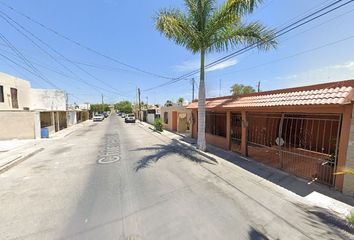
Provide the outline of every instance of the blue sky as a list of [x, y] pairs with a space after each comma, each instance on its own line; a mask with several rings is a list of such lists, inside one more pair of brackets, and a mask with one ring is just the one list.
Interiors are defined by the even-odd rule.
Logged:
[[[163, 37], [154, 27], [154, 17], [158, 9], [169, 7], [183, 7], [183, 0], [126, 1], [110, 0], [30, 0], [1, 0], [32, 18], [83, 44], [120, 61], [148, 71], [171, 77], [176, 77], [198, 68], [199, 56], [191, 53]], [[352, 25], [354, 18], [354, 4], [350, 4], [343, 8], [278, 39], [279, 45], [276, 50], [265, 52], [253, 50], [228, 61], [207, 72], [206, 79], [207, 96], [212, 97], [229, 94], [230, 86], [235, 83], [240, 83], [255, 86], [260, 81], [262, 90], [291, 87], [354, 78], [354, 29]], [[143, 90], [169, 81], [134, 71], [124, 66], [89, 52], [45, 30], [0, 4], [0, 11], [4, 12], [68, 59], [83, 64], [87, 64], [96, 66], [79, 65], [83, 71], [54, 52], [43, 46], [56, 60], [52, 59], [15, 30], [1, 18], [0, 21], [1, 33], [49, 80], [69, 93], [70, 102], [99, 102], [103, 93], [105, 102], [114, 102], [126, 99], [134, 102], [136, 86], [142, 88], [142, 100], [151, 103], [163, 103], [168, 99], [175, 101], [180, 97], [191, 100], [191, 79], [184, 80], [172, 85], [146, 92]], [[270, 27], [277, 28], [302, 16], [305, 12], [331, 2], [327, 0], [300, 0], [296, 1], [266, 0], [246, 21], [258, 20]], [[33, 88], [53, 88], [43, 80], [22, 69], [0, 56], [0, 71], [31, 81]], [[23, 65], [23, 64], [4, 43], [0, 38], [0, 53]], [[212, 61], [227, 54], [226, 52], [219, 54], [208, 54], [207, 61]], [[298, 54], [310, 50], [308, 53]]]

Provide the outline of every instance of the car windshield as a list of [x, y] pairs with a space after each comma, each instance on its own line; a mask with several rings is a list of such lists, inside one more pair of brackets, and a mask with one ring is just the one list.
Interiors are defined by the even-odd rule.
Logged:
[[128, 117], [134, 117], [136, 115], [132, 114], [128, 114]]

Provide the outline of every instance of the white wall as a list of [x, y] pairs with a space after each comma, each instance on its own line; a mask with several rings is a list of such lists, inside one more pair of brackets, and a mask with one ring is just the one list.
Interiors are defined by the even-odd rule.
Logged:
[[67, 125], [69, 126], [77, 124], [77, 118], [76, 111], [70, 111], [68, 112], [67, 113]]
[[61, 90], [45, 89], [31, 89], [31, 110], [44, 110], [48, 111], [55, 110], [66, 110], [66, 96], [65, 92]]
[[147, 122], [151, 124], [154, 124], [155, 118], [155, 114], [147, 114]]
[[[8, 75], [4, 73], [0, 73], [0, 85], [3, 86], [4, 100], [4, 102], [0, 102], [0, 110], [22, 110], [25, 108], [30, 108], [31, 101], [30, 100], [30, 94], [31, 86], [29, 81], [26, 81], [16, 77]], [[16, 109], [12, 108], [12, 105], [10, 88], [14, 88], [17, 89], [18, 105], [18, 109]]]

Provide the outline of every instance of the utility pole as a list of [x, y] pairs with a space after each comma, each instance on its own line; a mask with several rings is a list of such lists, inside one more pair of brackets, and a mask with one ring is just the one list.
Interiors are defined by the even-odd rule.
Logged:
[[257, 85], [257, 92], [260, 92], [260, 83], [261, 85], [260, 80]]
[[148, 96], [146, 96], [146, 103], [148, 107]]
[[138, 109], [139, 107], [138, 115], [138, 119], [141, 120], [140, 118], [141, 106], [141, 99], [140, 101], [141, 93], [140, 88], [138, 88]]
[[103, 97], [104, 98], [103, 94], [101, 94], [102, 102], [103, 105], [104, 103]]
[[195, 80], [196, 79], [192, 78], [192, 102], [194, 99], [194, 90], [195, 84]]

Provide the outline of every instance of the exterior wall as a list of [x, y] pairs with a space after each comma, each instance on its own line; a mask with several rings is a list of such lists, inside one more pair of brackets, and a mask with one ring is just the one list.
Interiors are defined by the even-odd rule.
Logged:
[[[188, 126], [186, 125], [190, 124], [189, 128], [192, 128], [192, 111], [183, 106], [171, 106], [169, 107], [161, 107], [160, 114], [161, 118], [163, 122], [163, 128], [167, 130], [172, 131], [172, 113], [173, 111], [177, 112], [177, 132], [183, 133], [187, 131]], [[167, 124], [165, 123], [164, 114], [166, 111], [168, 114], [168, 122]], [[186, 118], [181, 118], [182, 114], [186, 114]]]
[[[349, 168], [354, 168], [354, 110], [353, 108], [352, 112], [350, 124], [349, 139], [349, 141], [347, 151], [346, 161], [345, 166]], [[349, 175], [344, 175], [343, 188], [343, 193], [354, 197], [354, 175], [351, 175], [347, 174]]]
[[67, 113], [67, 125], [70, 126], [77, 124], [76, 112], [74, 111], [70, 111], [68, 112]]
[[229, 148], [229, 143], [227, 138], [225, 137], [224, 137], [213, 135], [206, 133], [206, 142], [209, 144], [211, 144], [226, 150], [230, 149]]
[[155, 114], [147, 114], [147, 122], [151, 124], [154, 124], [155, 118]]
[[[4, 100], [4, 102], [0, 102], [0, 110], [22, 110], [25, 108], [30, 108], [31, 102], [30, 100], [30, 96], [31, 86], [29, 81], [26, 81], [19, 78], [2, 73], [0, 73], [0, 85], [3, 86]], [[12, 106], [11, 95], [10, 88], [13, 88], [17, 89], [18, 108], [13, 109]]]
[[54, 111], [52, 110], [59, 111], [66, 111], [66, 96], [65, 92], [61, 90], [41, 89], [31, 89], [31, 110], [37, 110]]
[[[342, 119], [341, 132], [339, 140], [337, 171], [341, 171], [345, 167], [354, 168], [354, 111], [352, 103], [347, 105], [325, 106], [299, 106], [275, 108], [264, 108], [242, 109], [237, 108], [228, 110], [224, 109], [215, 109], [219, 111], [228, 113], [228, 120], [230, 117], [230, 112], [242, 112], [242, 132], [241, 151], [242, 155], [247, 156], [248, 154], [247, 137], [248, 127], [247, 114], [250, 113], [314, 113], [320, 113], [329, 114], [333, 113], [342, 114]], [[354, 197], [354, 175], [336, 175], [335, 188], [336, 189], [346, 194]], [[208, 134], [206, 132], [206, 142], [224, 149], [229, 149], [230, 141], [229, 131], [231, 126], [227, 126], [227, 137], [225, 138]], [[197, 135], [198, 122], [197, 121], [197, 110], [193, 108], [192, 113], [193, 118], [192, 131], [192, 137], [196, 139]], [[226, 124], [230, 124], [229, 120]]]
[[24, 111], [0, 111], [0, 139], [4, 140], [5, 139], [31, 139], [38, 138], [38, 123], [36, 123], [36, 119], [38, 122], [38, 117], [36, 112]]

